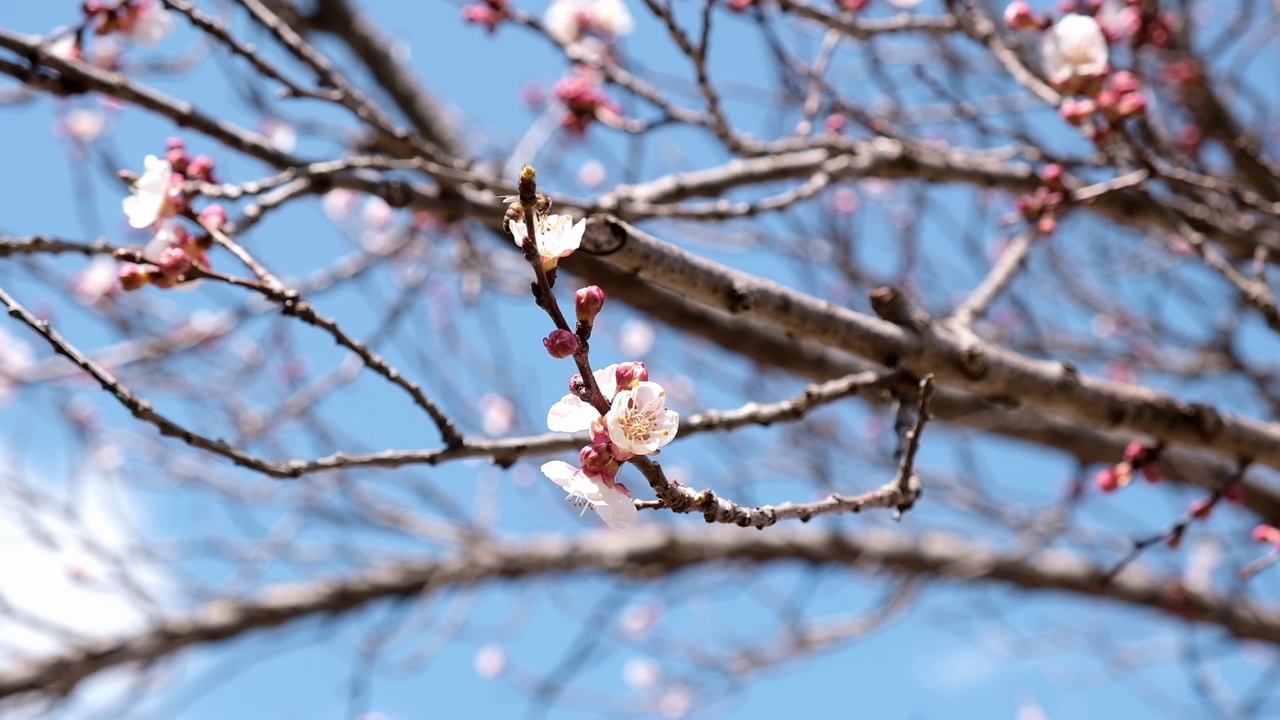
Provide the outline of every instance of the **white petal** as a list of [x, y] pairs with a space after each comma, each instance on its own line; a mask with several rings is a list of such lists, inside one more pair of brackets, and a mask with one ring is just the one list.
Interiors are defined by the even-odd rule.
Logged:
[[617, 382], [616, 371], [620, 364], [613, 364], [595, 371], [593, 376], [603, 397], [611, 401], [617, 392]]
[[598, 502], [593, 503], [593, 508], [605, 523], [610, 527], [616, 529], [625, 529], [636, 517], [637, 511], [631, 498], [611, 488], [603, 487]]
[[596, 410], [576, 396], [569, 394], [553, 405], [548, 412], [547, 423], [549, 429], [556, 432], [576, 432], [587, 430], [593, 420], [600, 416]]
[[544, 475], [561, 487], [568, 489], [574, 480], [574, 476], [579, 473], [578, 469], [562, 461], [549, 461], [541, 466], [540, 468]]

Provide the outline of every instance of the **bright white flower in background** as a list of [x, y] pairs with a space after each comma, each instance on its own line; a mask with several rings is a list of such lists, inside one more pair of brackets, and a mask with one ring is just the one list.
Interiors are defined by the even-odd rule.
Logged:
[[625, 323], [620, 330], [618, 344], [624, 355], [635, 357], [642, 357], [651, 351], [653, 347], [656, 333], [652, 324], [642, 319], [634, 319]]
[[1074, 77], [1094, 75], [1106, 70], [1108, 59], [1108, 46], [1100, 26], [1094, 18], [1073, 13], [1066, 15], [1046, 31], [1043, 41], [1042, 51], [1045, 70], [1050, 80], [1056, 84], [1067, 82]]
[[487, 393], [480, 398], [478, 402], [482, 420], [482, 429], [488, 436], [495, 437], [506, 434], [512, 427], [516, 418], [516, 411], [514, 406], [506, 397], [493, 393]]
[[[537, 249], [544, 266], [554, 267], [556, 260], [571, 254], [579, 248], [585, 229], [585, 218], [574, 223], [571, 215], [551, 214], [537, 217], [535, 225]], [[511, 222], [509, 226], [516, 245], [521, 247], [528, 234], [525, 222]]]
[[159, 3], [151, 0], [144, 0], [136, 6], [135, 13], [130, 24], [127, 29], [127, 36], [134, 42], [146, 47], [153, 47], [171, 32], [174, 25], [174, 19], [171, 13]]
[[618, 488], [607, 486], [601, 478], [589, 476], [579, 469], [563, 461], [551, 461], [541, 466], [542, 473], [565, 490], [575, 503], [584, 505], [594, 510], [609, 527], [616, 529], [625, 529], [635, 518], [637, 511], [631, 498]]
[[67, 137], [81, 143], [89, 143], [95, 140], [101, 135], [106, 123], [106, 118], [102, 113], [96, 110], [85, 108], [73, 108], [62, 117], [60, 126]]
[[474, 659], [474, 667], [476, 674], [485, 679], [492, 679], [501, 675], [505, 670], [508, 664], [508, 657], [506, 651], [500, 645], [488, 644], [478, 649]]
[[665, 392], [661, 386], [651, 381], [644, 381], [637, 384], [635, 388], [619, 391], [613, 398], [611, 408], [605, 417], [605, 424], [611, 442], [621, 449], [639, 455], [652, 454], [671, 441], [678, 431], [679, 414], [665, 407]]
[[147, 155], [144, 162], [145, 170], [142, 176], [137, 180], [132, 189], [133, 194], [123, 200], [122, 206], [131, 227], [140, 229], [149, 227], [162, 217], [168, 200], [168, 194], [172, 176], [172, 169], [170, 163], [153, 155]]
[[339, 188], [324, 194], [321, 199], [322, 212], [332, 221], [336, 222], [346, 219], [354, 209], [359, 200], [355, 191]]
[[622, 672], [625, 682], [632, 687], [641, 690], [649, 689], [657, 686], [661, 681], [662, 677], [661, 668], [653, 659], [645, 657], [637, 657], [629, 660], [624, 664]]
[[119, 282], [117, 278], [118, 264], [115, 260], [107, 256], [97, 256], [87, 267], [73, 278], [71, 285], [72, 291], [77, 300], [85, 305], [92, 305], [112, 295], [118, 290]]
[[[576, 432], [587, 430], [600, 415], [596, 410], [577, 396], [571, 393], [564, 396], [549, 409], [547, 420], [548, 429], [558, 432]], [[614, 364], [594, 371], [593, 376], [603, 397], [609, 399], [613, 398], [617, 390], [616, 372], [618, 365]]]
[[548, 9], [544, 19], [544, 27], [552, 38], [565, 45], [577, 42], [584, 33], [591, 30], [610, 37], [617, 37], [628, 34], [634, 29], [634, 21], [624, 2], [620, 0], [555, 0]]

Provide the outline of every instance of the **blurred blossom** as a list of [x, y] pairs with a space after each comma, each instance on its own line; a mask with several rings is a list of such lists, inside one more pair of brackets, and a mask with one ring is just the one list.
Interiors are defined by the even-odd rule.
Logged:
[[681, 686], [675, 686], [662, 693], [658, 700], [658, 711], [663, 717], [676, 719], [686, 717], [692, 709], [692, 693], [688, 688]]
[[920, 0], [889, 0], [891, 4], [899, 8], [906, 9], [910, 9], [919, 4]]
[[833, 210], [838, 213], [844, 215], [852, 215], [860, 208], [860, 198], [856, 190], [846, 187], [842, 187], [837, 189], [830, 195], [830, 203]]
[[584, 34], [594, 34], [609, 39], [628, 34], [634, 29], [634, 21], [623, 0], [554, 0], [548, 9], [544, 18], [544, 26], [551, 37], [561, 44], [568, 45], [581, 40]]
[[492, 437], [502, 436], [509, 432], [514, 423], [515, 415], [515, 407], [506, 397], [493, 393], [487, 393], [480, 398], [478, 402], [482, 418], [482, 428], [485, 433]]
[[121, 21], [122, 28], [130, 40], [145, 47], [154, 47], [173, 30], [174, 16], [156, 0], [142, 0], [129, 7]]
[[640, 319], [633, 319], [624, 324], [619, 333], [619, 348], [624, 356], [640, 358], [644, 356], [653, 348], [655, 337], [655, 329], [650, 322]]
[[47, 51], [53, 56], [66, 61], [81, 60], [81, 49], [77, 41], [75, 33], [64, 27], [56, 29], [50, 33], [50, 37], [56, 38], [48, 44]]
[[506, 651], [500, 646], [496, 644], [488, 644], [480, 648], [477, 652], [474, 659], [474, 669], [478, 676], [487, 679], [493, 679], [501, 675], [505, 670], [508, 664], [508, 657]]
[[1116, 333], [1118, 325], [1114, 318], [1108, 314], [1103, 313], [1094, 316], [1091, 322], [1091, 329], [1095, 337], [1102, 339], [1111, 337]]
[[663, 616], [662, 607], [656, 603], [634, 604], [624, 609], [619, 620], [620, 630], [624, 638], [630, 640], [638, 640], [647, 635], [661, 620]]
[[632, 687], [638, 690], [653, 688], [661, 681], [661, 668], [653, 659], [645, 657], [637, 657], [629, 660], [625, 663], [622, 671], [625, 682]]
[[578, 175], [578, 181], [585, 187], [592, 189], [598, 188], [604, 184], [607, 179], [607, 170], [604, 164], [598, 160], [593, 159], [584, 163], [579, 170]]
[[276, 150], [283, 153], [291, 153], [297, 146], [297, 133], [292, 125], [278, 118], [268, 117], [261, 122], [261, 134], [267, 138], [270, 145]]
[[1212, 538], [1205, 538], [1195, 543], [1191, 550], [1183, 575], [1183, 583], [1191, 592], [1210, 593], [1215, 587], [1214, 574], [1221, 565], [1224, 558], [1224, 550], [1220, 541]]
[[65, 552], [63, 559], [63, 568], [68, 578], [77, 583], [84, 584], [92, 582], [101, 576], [101, 565], [90, 555], [80, 548], [76, 548]]
[[385, 255], [395, 248], [399, 241], [399, 236], [398, 232], [370, 229], [361, 233], [360, 238], [361, 247], [369, 253], [377, 255]]
[[123, 452], [118, 444], [107, 441], [101, 441], [94, 444], [91, 450], [91, 462], [95, 468], [104, 472], [112, 472], [121, 468], [125, 462]]
[[108, 256], [101, 255], [94, 258], [87, 267], [72, 278], [71, 287], [74, 297], [82, 304], [91, 306], [115, 294], [118, 290], [117, 277], [117, 262]]
[[370, 196], [365, 200], [362, 210], [362, 217], [365, 222], [379, 229], [385, 229], [393, 222], [395, 210], [382, 198], [375, 196]]
[[61, 129], [65, 136], [80, 143], [90, 143], [100, 136], [106, 124], [105, 116], [99, 111], [86, 108], [74, 108], [66, 113], [61, 119]]
[[325, 193], [321, 199], [322, 210], [327, 218], [334, 222], [345, 220], [355, 208], [358, 198], [354, 191], [339, 188]]
[[1099, 75], [1107, 69], [1108, 55], [1107, 42], [1097, 21], [1093, 17], [1072, 13], [1066, 15], [1045, 32], [1042, 49], [1045, 71], [1051, 81], [1056, 84], [1065, 83], [1073, 78]]

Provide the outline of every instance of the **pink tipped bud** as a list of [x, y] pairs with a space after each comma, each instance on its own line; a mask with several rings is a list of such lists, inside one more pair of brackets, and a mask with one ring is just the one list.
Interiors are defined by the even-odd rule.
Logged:
[[1140, 84], [1136, 76], [1131, 71], [1118, 71], [1111, 76], [1109, 83], [1111, 89], [1121, 94], [1137, 92], [1140, 88]]
[[1214, 502], [1208, 498], [1201, 498], [1194, 501], [1190, 506], [1190, 512], [1195, 518], [1203, 520], [1210, 517], [1214, 504]]
[[600, 287], [592, 285], [579, 289], [575, 294], [575, 310], [578, 321], [588, 323], [593, 322], [605, 303], [605, 293]]
[[190, 159], [183, 146], [181, 140], [171, 139], [167, 148], [165, 158], [169, 163], [173, 171], [180, 174], [186, 172], [190, 162]]
[[139, 289], [149, 283], [151, 279], [150, 275], [143, 266], [135, 264], [127, 264], [120, 267], [117, 274], [122, 290], [127, 291], [134, 291]]
[[620, 363], [615, 372], [618, 391], [635, 388], [637, 384], [648, 380], [648, 373], [644, 363], [635, 361]]
[[212, 231], [219, 231], [227, 221], [227, 214], [224, 208], [218, 204], [213, 204], [201, 211], [199, 215], [199, 221], [202, 226]]
[[568, 330], [556, 329], [549, 334], [543, 341], [544, 346], [552, 357], [559, 358], [565, 358], [571, 356], [578, 350], [579, 344], [577, 336]]
[[1006, 7], [1003, 16], [1004, 22], [1009, 29], [1016, 31], [1035, 30], [1040, 29], [1041, 24], [1034, 14], [1028, 2], [1024, 0], [1015, 0]]
[[181, 275], [190, 269], [192, 263], [189, 255], [182, 249], [176, 246], [170, 246], [162, 251], [158, 259], [157, 264], [165, 273], [172, 275]]
[[1060, 116], [1069, 123], [1076, 126], [1080, 126], [1087, 122], [1096, 109], [1095, 103], [1091, 100], [1083, 99], [1085, 100], [1068, 100], [1063, 103], [1059, 110]]
[[1147, 447], [1140, 442], [1134, 441], [1127, 444], [1123, 454], [1124, 459], [1131, 462], [1140, 461], [1146, 458], [1147, 452]]
[[827, 116], [824, 122], [824, 126], [827, 132], [833, 134], [842, 134], [846, 128], [847, 124], [847, 119], [843, 114], [836, 113]]
[[1118, 475], [1114, 467], [1110, 467], [1100, 471], [1095, 478], [1095, 483], [1099, 490], [1105, 493], [1112, 493], [1120, 488]]
[[1041, 173], [1041, 178], [1045, 185], [1056, 190], [1061, 190], [1063, 187], [1064, 170], [1061, 166], [1055, 163], [1050, 163], [1044, 167]]
[[1036, 228], [1038, 233], [1045, 236], [1052, 235], [1056, 230], [1057, 223], [1055, 218], [1051, 215], [1044, 215], [1036, 221]]
[[1256, 542], [1264, 542], [1280, 547], [1280, 530], [1268, 524], [1260, 524], [1255, 527], [1251, 533], [1251, 538]]
[[215, 182], [213, 174], [214, 167], [214, 163], [213, 159], [206, 155], [200, 155], [191, 160], [186, 172], [187, 176], [192, 179], [201, 180], [208, 182]]
[[1132, 117], [1145, 114], [1147, 107], [1147, 99], [1143, 94], [1136, 92], [1122, 95], [1115, 105], [1115, 111], [1118, 116], [1124, 118]]

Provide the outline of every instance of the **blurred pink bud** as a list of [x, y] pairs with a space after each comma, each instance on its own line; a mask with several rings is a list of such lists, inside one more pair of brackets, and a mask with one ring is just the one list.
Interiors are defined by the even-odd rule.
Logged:
[[1200, 498], [1191, 503], [1189, 510], [1193, 517], [1203, 520], [1210, 517], [1214, 504], [1214, 502], [1208, 498]]
[[213, 204], [201, 211], [199, 215], [199, 221], [202, 226], [212, 231], [220, 230], [227, 221], [227, 214], [224, 208], [218, 204]]
[[216, 182], [213, 175], [214, 161], [208, 155], [200, 155], [190, 161], [186, 171], [187, 177], [208, 182]]
[[125, 264], [119, 270], [117, 276], [119, 280], [121, 287], [124, 291], [132, 291], [137, 290], [149, 283], [151, 279], [150, 275], [143, 266], [135, 264]]
[[1034, 14], [1028, 2], [1024, 0], [1015, 0], [1006, 6], [1003, 16], [1003, 20], [1006, 26], [1012, 30], [1017, 31], [1036, 30], [1041, 28], [1041, 22]]
[[1080, 100], [1068, 100], [1064, 102], [1059, 109], [1059, 113], [1062, 118], [1072, 125], [1079, 126], [1085, 123], [1095, 111], [1096, 107], [1094, 101], [1086, 99]]
[[1105, 493], [1112, 493], [1120, 488], [1119, 475], [1115, 467], [1113, 466], [1104, 469], [1099, 472], [1095, 478], [1095, 483], [1099, 490]]
[[173, 275], [180, 275], [190, 269], [191, 265], [191, 258], [182, 248], [175, 246], [170, 246], [161, 252], [157, 261], [157, 265], [168, 274]]
[[1041, 173], [1041, 178], [1045, 185], [1056, 190], [1061, 190], [1063, 186], [1064, 171], [1062, 167], [1055, 163], [1050, 163], [1044, 167]]

